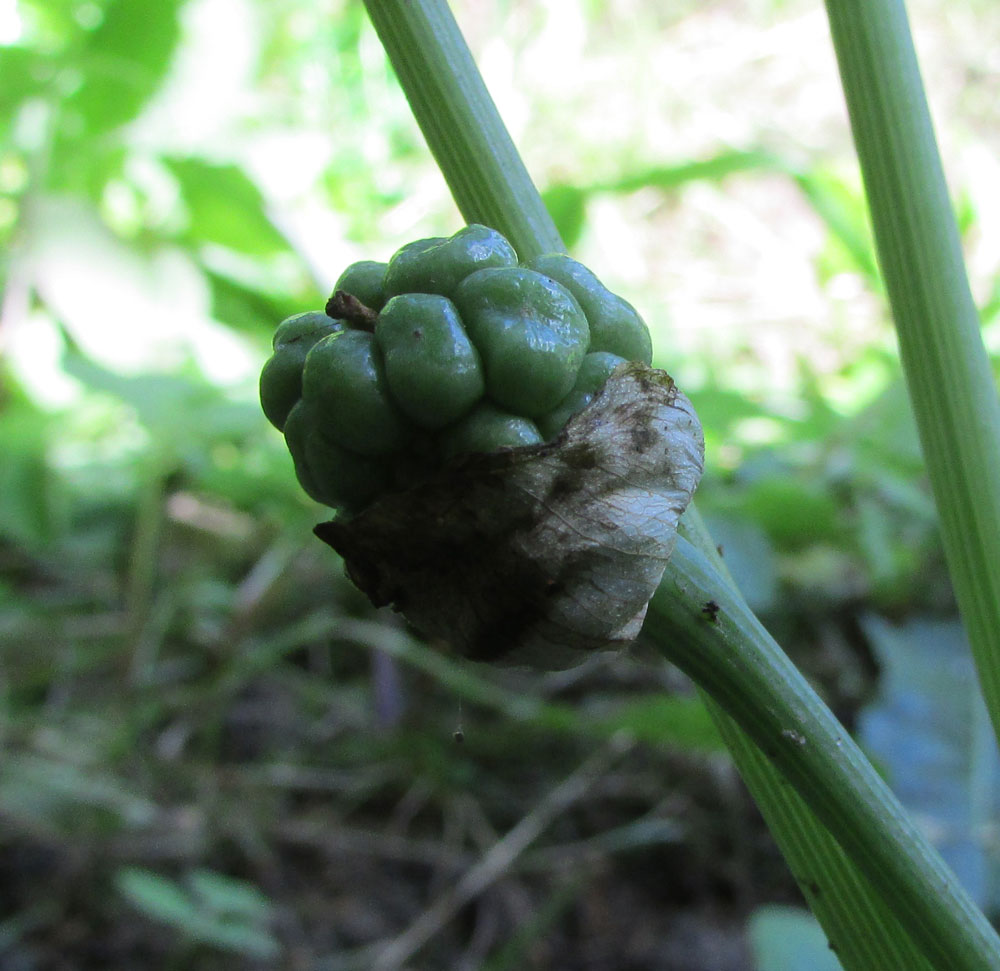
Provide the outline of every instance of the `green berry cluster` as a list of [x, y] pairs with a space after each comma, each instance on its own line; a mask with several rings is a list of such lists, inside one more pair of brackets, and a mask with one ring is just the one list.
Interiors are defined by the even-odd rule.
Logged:
[[259, 378], [261, 402], [268, 419], [283, 432], [302, 487], [315, 500], [349, 510], [360, 508], [388, 489], [401, 487], [459, 455], [539, 443], [554, 438], [572, 415], [586, 406], [618, 365], [631, 359], [650, 364], [652, 343], [644, 321], [629, 303], [607, 290], [590, 270], [567, 256], [553, 253], [521, 263], [507, 239], [485, 226], [471, 224], [450, 237], [423, 239], [404, 246], [386, 263], [367, 261], [352, 264], [339, 278], [325, 312], [302, 313], [282, 321], [274, 335], [273, 352]]

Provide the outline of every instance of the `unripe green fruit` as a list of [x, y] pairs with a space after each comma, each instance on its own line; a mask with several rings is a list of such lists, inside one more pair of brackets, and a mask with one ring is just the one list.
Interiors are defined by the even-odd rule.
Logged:
[[267, 418], [279, 431], [283, 429], [289, 413], [301, 396], [303, 367], [307, 354], [321, 338], [343, 329], [342, 324], [319, 312], [305, 312], [285, 319], [277, 328], [272, 341], [274, 353], [265, 364], [260, 376], [259, 389], [262, 408]]
[[355, 297], [365, 306], [377, 312], [381, 310], [387, 299], [384, 288], [387, 263], [372, 261], [359, 261], [349, 266], [340, 276], [334, 286], [334, 291], [343, 290]]
[[488, 401], [483, 401], [470, 414], [442, 433], [441, 441], [444, 457], [449, 458], [464, 454], [492, 452], [501, 449], [542, 443], [543, 439], [536, 425], [529, 419], [500, 410]]
[[392, 297], [379, 316], [375, 331], [375, 339], [382, 352], [388, 389], [397, 405], [409, 419], [424, 428], [436, 429], [451, 423], [467, 412], [483, 395], [485, 387], [479, 354], [470, 342], [454, 304], [440, 295], [415, 293]]
[[290, 411], [284, 423], [283, 431], [287, 448], [292, 457], [297, 478], [304, 491], [317, 502], [326, 502], [326, 493], [315, 479], [306, 461], [305, 452], [306, 436], [310, 426], [307, 420], [307, 411], [300, 399]]
[[572, 388], [577, 372], [589, 345], [588, 322], [575, 298], [563, 287], [546, 276], [524, 268], [512, 267], [480, 270], [466, 277], [456, 290], [454, 298], [467, 332], [483, 358], [488, 395], [500, 406], [526, 417], [537, 417], [552, 409]]
[[386, 298], [405, 293], [432, 293], [451, 297], [459, 283], [472, 272], [489, 267], [512, 267], [517, 265], [517, 255], [505, 238], [495, 231], [482, 225], [471, 224], [449, 238], [433, 238], [417, 241], [401, 248], [390, 260], [385, 277]]
[[588, 405], [596, 394], [604, 385], [615, 368], [624, 363], [625, 359], [607, 352], [595, 352], [585, 355], [573, 387], [569, 393], [555, 409], [537, 420], [538, 428], [547, 441], [555, 437], [563, 428], [569, 419]]
[[635, 360], [647, 364], [651, 364], [652, 346], [648, 328], [634, 307], [622, 298], [608, 290], [588, 268], [566, 255], [557, 253], [540, 256], [528, 261], [525, 265], [555, 280], [572, 293], [585, 313], [590, 326], [590, 350], [611, 352], [627, 360]]
[[285, 435], [302, 487], [316, 500], [354, 512], [389, 490], [406, 490], [416, 481], [437, 475], [443, 463], [457, 455], [530, 445], [554, 439], [572, 416], [587, 405], [622, 360], [651, 360], [649, 332], [631, 305], [608, 291], [587, 268], [560, 253], [539, 257], [519, 267], [514, 249], [500, 234], [484, 226], [470, 225], [448, 238], [423, 239], [403, 247], [386, 263], [360, 260], [340, 275], [324, 313], [299, 314], [278, 325], [273, 354], [262, 370], [259, 395], [266, 415]]
[[613, 371], [622, 364], [626, 363], [626, 359], [612, 353], [601, 351], [594, 351], [585, 356], [577, 375], [573, 390], [574, 393], [587, 393], [593, 396], [602, 388]]
[[406, 439], [406, 422], [388, 394], [380, 352], [372, 334], [356, 329], [333, 334], [318, 342], [307, 356], [302, 377], [302, 397], [311, 406], [326, 438], [346, 449], [367, 456], [383, 455], [401, 447]]
[[277, 351], [293, 347], [309, 349], [320, 339], [329, 334], [343, 329], [343, 324], [321, 312], [309, 311], [288, 317], [279, 324], [272, 339], [272, 348]]
[[353, 508], [363, 506], [386, 488], [389, 481], [389, 471], [383, 462], [353, 453], [331, 441], [323, 434], [322, 427], [314, 412], [304, 401], [299, 401], [291, 411], [285, 425], [285, 440], [294, 462], [297, 477], [304, 490], [314, 500], [331, 506]]

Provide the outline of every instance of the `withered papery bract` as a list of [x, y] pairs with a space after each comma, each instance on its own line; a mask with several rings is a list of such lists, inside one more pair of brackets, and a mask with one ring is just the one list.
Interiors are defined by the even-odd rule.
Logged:
[[665, 372], [634, 362], [620, 366], [588, 407], [571, 419], [557, 439], [549, 443], [460, 458], [431, 479], [386, 495], [352, 518], [335, 519], [316, 527], [316, 534], [342, 555], [351, 578], [376, 606], [392, 605], [426, 636], [446, 641], [456, 653], [471, 659], [555, 668], [573, 665], [588, 652], [624, 646], [638, 635], [649, 603], [673, 549], [678, 524], [703, 471], [704, 437], [692, 405]]

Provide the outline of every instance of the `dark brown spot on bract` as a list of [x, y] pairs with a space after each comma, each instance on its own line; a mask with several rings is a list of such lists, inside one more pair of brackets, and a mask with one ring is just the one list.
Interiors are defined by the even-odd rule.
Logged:
[[577, 472], [573, 470], [565, 470], [558, 475], [554, 480], [547, 496], [547, 502], [551, 502], [566, 498], [576, 492], [582, 485], [581, 478]]
[[568, 467], [583, 471], [590, 470], [597, 467], [597, 450], [592, 446], [586, 443], [582, 443], [566, 448], [563, 452], [563, 460]]
[[657, 440], [657, 436], [654, 430], [647, 426], [635, 426], [631, 428], [629, 433], [633, 449], [636, 453], [643, 453], [653, 445]]
[[352, 520], [323, 522], [313, 531], [343, 556], [351, 579], [366, 592], [375, 606], [390, 605], [420, 617], [426, 633], [446, 639], [460, 630], [465, 656], [474, 661], [501, 661], [546, 615], [551, 578], [542, 574], [540, 567], [505, 540], [531, 525], [530, 515], [519, 521], [516, 515], [497, 522], [491, 515], [503, 490], [501, 480], [488, 476], [468, 481], [473, 500], [466, 506], [457, 506], [451, 488], [436, 480], [418, 488], [423, 515], [400, 518], [391, 501], [371, 507]]

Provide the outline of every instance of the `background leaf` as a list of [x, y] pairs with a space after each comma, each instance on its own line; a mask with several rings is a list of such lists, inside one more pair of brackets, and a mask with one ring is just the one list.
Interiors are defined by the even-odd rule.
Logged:
[[266, 214], [263, 197], [242, 169], [234, 165], [214, 164], [198, 158], [171, 158], [163, 160], [178, 181], [189, 218], [187, 238], [202, 243], [216, 243], [243, 253], [259, 255], [281, 252], [287, 248], [287, 242]]
[[209, 871], [199, 870], [189, 875], [190, 891], [171, 880], [151, 871], [137, 868], [124, 868], [117, 874], [116, 881], [119, 890], [131, 904], [150, 917], [174, 927], [193, 940], [260, 959], [275, 959], [282, 953], [279, 942], [258, 923], [271, 915], [262, 894], [242, 882]]
[[65, 102], [66, 124], [80, 134], [97, 135], [134, 120], [165, 77], [180, 35], [179, 12], [185, 0], [110, 0], [100, 11], [100, 23], [89, 33], [75, 59], [75, 66], [81, 76], [81, 85]]
[[923, 822], [941, 853], [977, 902], [986, 908], [996, 907], [1000, 859], [990, 830], [1000, 806], [1000, 758], [977, 685], [967, 641], [959, 621], [915, 617], [896, 627], [878, 616], [869, 616], [863, 623], [883, 671], [878, 698], [862, 712], [859, 723], [860, 739], [889, 775], [890, 780], [904, 805]]

